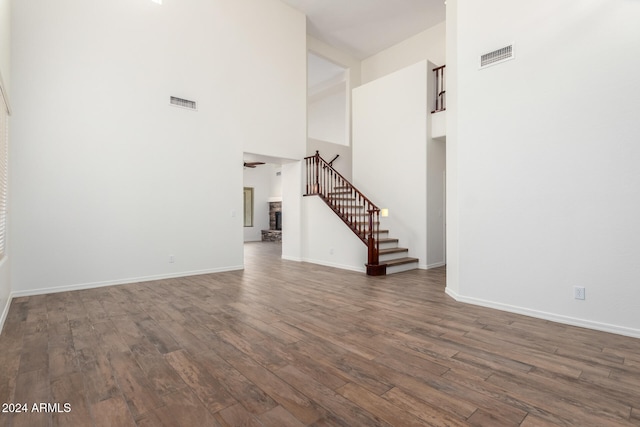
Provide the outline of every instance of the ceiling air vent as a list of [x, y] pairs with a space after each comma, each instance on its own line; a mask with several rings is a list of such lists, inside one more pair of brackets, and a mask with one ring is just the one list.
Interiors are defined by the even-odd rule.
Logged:
[[176, 106], [184, 108], [193, 110], [197, 110], [196, 103], [195, 101], [188, 100], [172, 96], [170, 98], [170, 104]]
[[487, 53], [480, 56], [480, 69], [484, 68], [504, 62], [508, 60], [514, 59], [514, 53], [513, 44], [501, 48]]

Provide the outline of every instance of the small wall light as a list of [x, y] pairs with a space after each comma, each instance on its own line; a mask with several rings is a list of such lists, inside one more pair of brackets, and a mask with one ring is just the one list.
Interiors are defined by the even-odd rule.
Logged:
[[383, 208], [382, 210], [381, 208], [380, 215], [383, 217], [388, 217], [389, 215], [388, 209], [387, 208]]

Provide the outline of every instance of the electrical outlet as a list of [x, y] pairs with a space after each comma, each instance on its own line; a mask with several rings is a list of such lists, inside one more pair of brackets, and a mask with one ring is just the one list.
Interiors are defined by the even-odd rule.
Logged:
[[574, 298], [580, 300], [585, 300], [585, 289], [584, 287], [574, 286]]
[[334, 249], [332, 248], [329, 249], [329, 254], [333, 255], [334, 253]]
[[169, 261], [167, 262], [171, 263], [174, 263], [174, 257], [173, 255], [169, 255]]

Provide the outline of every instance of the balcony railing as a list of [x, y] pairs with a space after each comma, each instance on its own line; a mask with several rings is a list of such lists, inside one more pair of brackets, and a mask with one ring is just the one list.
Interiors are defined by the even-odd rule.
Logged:
[[444, 66], [437, 67], [433, 69], [434, 74], [435, 92], [435, 102], [434, 104], [435, 108], [431, 111], [434, 113], [446, 110], [445, 70], [446, 65], [442, 65]]

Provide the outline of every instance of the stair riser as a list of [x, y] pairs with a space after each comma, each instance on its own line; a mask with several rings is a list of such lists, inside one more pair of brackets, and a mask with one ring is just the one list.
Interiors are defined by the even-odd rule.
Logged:
[[398, 247], [398, 242], [387, 242], [385, 243], [380, 243], [379, 248], [380, 249], [389, 249]]
[[402, 252], [396, 252], [388, 254], [383, 254], [379, 255], [379, 262], [388, 261], [400, 258], [403, 258], [408, 256], [408, 251], [404, 251]]
[[394, 266], [387, 266], [386, 273], [387, 275], [392, 274], [413, 270], [418, 268], [418, 261], [410, 263]]

